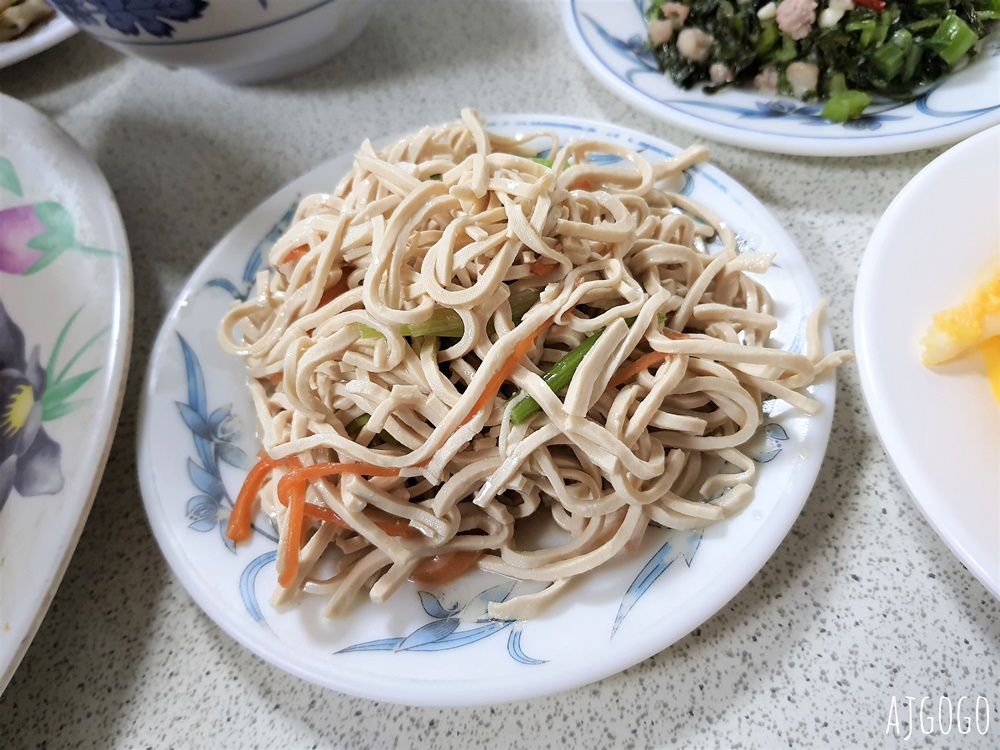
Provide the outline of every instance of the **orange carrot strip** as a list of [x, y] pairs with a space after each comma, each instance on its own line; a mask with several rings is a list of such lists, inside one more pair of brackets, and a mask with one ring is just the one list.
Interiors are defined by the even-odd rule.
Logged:
[[284, 258], [282, 262], [299, 261], [307, 255], [310, 249], [308, 245], [302, 245], [291, 250]]
[[[365, 513], [380, 529], [390, 536], [411, 538], [420, 536], [420, 532], [411, 526], [408, 521], [403, 520], [393, 517], [388, 514], [379, 514], [377, 509], [369, 509]], [[303, 511], [305, 517], [333, 524], [347, 530], [356, 530], [329, 507], [306, 502]], [[281, 494], [279, 481], [279, 501], [288, 508], [292, 497], [292, 492], [297, 491], [299, 487], [306, 487], [307, 483], [303, 482], [295, 485], [285, 485], [285, 494]]]
[[[310, 479], [346, 473], [374, 476], [394, 476], [400, 473], [398, 469], [373, 466], [368, 464], [345, 464], [325, 463], [304, 467], [296, 455], [281, 459], [274, 459], [262, 450], [259, 460], [249, 472], [234, 504], [225, 535], [235, 542], [245, 541], [251, 534], [253, 504], [259, 494], [261, 486], [273, 469], [284, 467], [292, 468], [279, 481], [277, 491], [279, 501], [289, 509], [286, 533], [282, 540], [284, 565], [279, 573], [278, 584], [287, 588], [293, 584], [298, 574], [299, 563], [298, 555], [301, 545], [305, 517], [335, 524], [349, 530], [355, 530], [330, 508], [306, 502], [306, 493]], [[388, 535], [399, 537], [417, 537], [421, 533], [404, 521], [385, 514], [384, 518], [371, 519]]]
[[594, 191], [594, 185], [590, 181], [586, 180], [577, 180], [568, 187], [569, 190], [579, 190]]
[[537, 336], [548, 328], [554, 322], [554, 317], [547, 320], [532, 333], [516, 345], [512, 354], [488, 382], [483, 392], [473, 406], [469, 413], [462, 422], [460, 426], [469, 422], [494, 399], [503, 384], [517, 368], [521, 360], [531, 348]]
[[[298, 461], [298, 465], [279, 480], [277, 491], [278, 497], [282, 504], [289, 505], [294, 491], [300, 486], [304, 491], [311, 479], [347, 473], [375, 476], [398, 476], [399, 469], [379, 467], [367, 464], [320, 463], [305, 467]], [[330, 509], [309, 503], [304, 512], [312, 518], [337, 524], [346, 529], [354, 529]]]
[[416, 583], [424, 585], [437, 586], [445, 584], [459, 577], [475, 564], [482, 555], [482, 550], [458, 550], [424, 559], [418, 564], [409, 578]]
[[293, 584], [298, 574], [299, 563], [298, 555], [301, 545], [303, 522], [308, 510], [311, 517], [329, 520], [348, 529], [352, 528], [332, 511], [306, 502], [306, 491], [310, 479], [347, 473], [375, 476], [396, 476], [400, 470], [365, 464], [351, 464], [323, 463], [305, 467], [297, 458], [291, 457], [297, 465], [279, 480], [277, 492], [280, 501], [288, 506], [288, 517], [285, 536], [283, 538], [283, 565], [278, 578], [279, 585], [287, 588]]
[[398, 468], [384, 467], [361, 463], [350, 464], [346, 463], [319, 463], [308, 466], [299, 466], [284, 476], [279, 482], [279, 494], [281, 490], [281, 485], [299, 483], [311, 479], [343, 474], [352, 474], [368, 476], [396, 476], [400, 473]]
[[606, 389], [609, 390], [628, 381], [640, 373], [655, 365], [659, 364], [671, 355], [663, 352], [653, 351], [642, 356], [638, 359], [622, 368], [611, 378]]
[[328, 304], [341, 295], [348, 291], [348, 274], [345, 270], [340, 279], [335, 285], [325, 290], [320, 300], [318, 307], [322, 307]]
[[[348, 530], [354, 530], [329, 507], [322, 506], [306, 502], [303, 512], [306, 517], [334, 524]], [[292, 499], [292, 493], [307, 487], [307, 483], [301, 483], [288, 486], [286, 495], [279, 494], [279, 501], [288, 508]]]
[[552, 261], [539, 259], [533, 263], [530, 270], [533, 275], [544, 275], [557, 268], [559, 264]]
[[278, 584], [284, 588], [290, 587], [298, 576], [299, 564], [299, 552], [301, 544], [305, 507], [306, 488], [305, 484], [292, 485], [289, 501], [287, 519], [286, 533], [282, 539], [282, 556], [283, 564], [278, 577]]
[[417, 538], [422, 536], [421, 532], [417, 529], [409, 525], [409, 522], [401, 519], [393, 519], [391, 520], [385, 520], [375, 521], [376, 525], [389, 536], [407, 538]]
[[271, 471], [284, 464], [285, 460], [275, 460], [262, 450], [259, 455], [259, 460], [249, 472], [242, 486], [232, 510], [226, 532], [226, 536], [234, 542], [246, 541], [251, 535], [252, 514], [253, 504], [259, 493], [261, 486]]

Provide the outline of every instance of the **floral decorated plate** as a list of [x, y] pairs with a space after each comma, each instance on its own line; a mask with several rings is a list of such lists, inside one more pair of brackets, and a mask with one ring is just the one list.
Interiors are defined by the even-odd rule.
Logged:
[[57, 13], [54, 17], [32, 29], [23, 35], [7, 42], [0, 42], [0, 69], [14, 64], [53, 47], [76, 33], [77, 27], [65, 17]]
[[0, 244], [0, 691], [5, 687], [48, 608], [81, 533], [102, 474], [119, 413], [131, 337], [131, 271], [126, 237], [114, 197], [96, 165], [67, 134], [28, 106], [0, 94]]
[[864, 117], [846, 125], [831, 123], [820, 117], [821, 105], [739, 89], [727, 89], [708, 96], [698, 86], [686, 91], [674, 85], [658, 68], [654, 58], [647, 50], [644, 14], [651, 0], [563, 0], [563, 26], [576, 53], [598, 80], [618, 96], [652, 116], [705, 137], [748, 148], [780, 153], [819, 156], [854, 156], [903, 152], [954, 143], [1000, 121], [1000, 29], [984, 42], [981, 54], [965, 69], [925, 89], [915, 100], [906, 104], [887, 100], [873, 103]]
[[995, 597], [1000, 598], [1000, 407], [992, 397], [982, 358], [974, 354], [932, 369], [921, 364], [921, 341], [935, 313], [960, 303], [977, 282], [977, 274], [995, 267], [1000, 255], [1000, 125], [954, 146], [924, 168], [890, 204], [869, 241], [859, 273], [855, 302], [855, 343], [863, 392], [879, 436], [901, 479], [928, 521], [955, 554]]
[[[831, 379], [814, 387], [823, 410], [809, 419], [772, 400], [754, 451], [762, 466], [755, 500], [741, 515], [700, 532], [654, 532], [635, 555], [613, 561], [579, 583], [537, 619], [521, 622], [492, 619], [486, 615], [487, 602], [507, 598], [515, 587], [511, 580], [485, 574], [469, 575], [442, 590], [428, 591], [408, 582], [383, 605], [362, 602], [345, 618], [326, 622], [317, 597], [280, 612], [267, 603], [275, 584], [276, 541], [265, 520], [258, 524], [253, 541], [235, 548], [222, 534], [250, 457], [257, 452], [254, 415], [241, 362], [223, 353], [217, 343], [217, 325], [234, 299], [246, 299], [274, 241], [288, 225], [299, 200], [307, 194], [331, 190], [353, 162], [350, 153], [323, 164], [286, 187], [247, 215], [212, 251], [184, 287], [155, 343], [143, 395], [139, 434], [139, 473], [146, 507], [156, 538], [174, 571], [199, 605], [238, 641], [282, 669], [338, 691], [394, 703], [449, 706], [490, 703], [527, 698], [579, 686], [617, 672], [665, 648], [695, 628], [733, 597], [765, 562], [788, 531], [810, 491], [825, 451], [832, 419], [835, 385]], [[803, 322], [820, 297], [805, 262], [783, 230], [752, 195], [713, 166], [692, 169], [682, 190], [711, 207], [736, 229], [743, 247], [761, 247], [778, 252], [778, 265], [764, 278], [778, 308], [778, 346], [800, 347]], [[487, 127], [501, 133], [556, 131], [563, 141], [584, 137], [610, 141], [638, 150], [655, 163], [680, 150], [651, 136], [606, 124], [553, 116], [498, 116]]]

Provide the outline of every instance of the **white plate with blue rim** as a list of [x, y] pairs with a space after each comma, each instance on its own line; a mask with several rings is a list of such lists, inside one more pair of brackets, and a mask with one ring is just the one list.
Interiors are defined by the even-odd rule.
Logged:
[[658, 69], [654, 56], [648, 51], [645, 12], [652, 0], [563, 0], [562, 18], [565, 31], [577, 55], [594, 76], [614, 94], [652, 116], [676, 126], [720, 142], [777, 153], [817, 156], [855, 156], [895, 153], [940, 146], [956, 142], [1000, 122], [1000, 26], [983, 42], [979, 56], [966, 68], [920, 91], [914, 100], [904, 103], [889, 100], [875, 101], [861, 118], [846, 124], [831, 123], [820, 116], [823, 105], [731, 87], [708, 96], [698, 85], [688, 91], [678, 87]]
[[71, 137], [29, 106], [0, 94], [0, 273], [0, 693], [7, 684], [39, 626], [63, 576], [87, 518], [110, 448], [121, 404], [131, 339], [131, 269], [125, 232], [113, 194], [97, 166]]
[[[617, 558], [576, 584], [538, 619], [520, 622], [492, 619], [486, 615], [486, 603], [519, 593], [510, 579], [477, 573], [437, 591], [407, 583], [381, 606], [364, 599], [343, 619], [324, 621], [318, 596], [279, 612], [266, 603], [276, 584], [276, 540], [265, 517], [259, 517], [252, 541], [234, 547], [222, 533], [250, 459], [260, 448], [242, 362], [221, 352], [216, 327], [234, 300], [246, 299], [275, 239], [283, 233], [303, 195], [331, 190], [351, 166], [353, 155], [345, 153], [296, 180], [249, 213], [207, 256], [183, 289], [156, 340], [143, 393], [139, 432], [139, 473], [145, 505], [156, 538], [171, 567], [197, 603], [230, 635], [273, 665], [320, 685], [365, 698], [409, 705], [462, 706], [524, 699], [580, 686], [615, 673], [666, 648], [705, 621], [739, 592], [773, 553], [800, 512], [818, 473], [830, 432], [836, 386], [832, 378], [812, 387], [823, 408], [811, 418], [771, 400], [753, 452], [761, 467], [755, 500], [741, 515], [700, 532], [653, 530], [635, 554]], [[786, 233], [750, 193], [716, 168], [706, 164], [690, 171], [681, 190], [711, 207], [737, 232], [741, 246], [777, 252], [776, 266], [764, 277], [780, 322], [774, 340], [777, 347], [800, 348], [806, 317], [819, 301], [819, 292], [804, 260]], [[657, 163], [681, 150], [652, 136], [608, 124], [557, 116], [506, 115], [490, 118], [486, 127], [502, 134], [554, 131], [564, 141], [585, 137], [625, 145]], [[828, 330], [823, 332], [826, 347], [833, 345]]]
[[0, 42], [0, 68], [4, 68], [29, 58], [51, 48], [72, 36], [77, 32], [76, 26], [65, 17], [57, 12], [55, 16], [30, 29], [22, 35], [6, 42]]

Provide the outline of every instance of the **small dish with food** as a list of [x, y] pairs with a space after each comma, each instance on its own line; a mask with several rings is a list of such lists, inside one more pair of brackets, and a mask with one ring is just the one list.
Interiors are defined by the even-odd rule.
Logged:
[[60, 14], [53, 12], [46, 3], [33, 0], [12, 4], [11, 0], [0, 0], [0, 69], [25, 60], [56, 45], [75, 34], [77, 30], [73, 23]]
[[856, 285], [854, 333], [862, 390], [878, 434], [906, 489], [933, 529], [986, 589], [1000, 599], [1000, 546], [997, 542], [1000, 525], [1000, 462], [996, 459], [1000, 438], [1000, 408], [992, 387], [1000, 380], [1000, 220], [1000, 127], [994, 127], [951, 148], [918, 173], [887, 207], [866, 248]]
[[714, 139], [746, 147], [782, 153], [822, 156], [851, 156], [905, 151], [953, 143], [1000, 121], [1000, 26], [993, 0], [912, 4], [865, 0], [816, 0], [673, 2], [662, 0], [564, 0], [563, 25], [576, 53], [596, 77], [614, 93], [656, 117]]
[[683, 151], [651, 136], [606, 124], [552, 116], [498, 116], [485, 121], [466, 111], [460, 120], [343, 156], [297, 180], [249, 215], [211, 252], [182, 292], [155, 344], [143, 398], [139, 450], [144, 502], [161, 549], [196, 601], [227, 631], [261, 656], [308, 680], [353, 694], [408, 704], [463, 705], [526, 698], [598, 680], [673, 643], [730, 599], [768, 558], [798, 515], [819, 469], [831, 425], [835, 367], [847, 355], [834, 353], [814, 282], [789, 238], [750, 193], [706, 162], [704, 148]]

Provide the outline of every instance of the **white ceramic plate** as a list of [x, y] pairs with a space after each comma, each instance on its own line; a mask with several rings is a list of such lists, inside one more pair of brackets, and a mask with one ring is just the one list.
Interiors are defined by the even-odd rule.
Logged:
[[102, 474], [119, 413], [131, 337], [131, 269], [125, 233], [114, 197], [99, 169], [67, 134], [28, 106], [0, 94], [0, 284], [0, 692], [5, 687], [40, 624], [77, 543]]
[[679, 88], [658, 70], [655, 60], [645, 47], [647, 37], [643, 14], [651, 0], [563, 0], [563, 25], [573, 47], [587, 68], [613, 93], [647, 113], [673, 125], [722, 142], [779, 153], [821, 156], [852, 156], [901, 152], [953, 143], [1000, 121], [1000, 30], [987, 39], [981, 54], [970, 67], [932, 86], [910, 104], [887, 102], [869, 107], [869, 114], [847, 125], [833, 124], [820, 117], [821, 106], [792, 99], [733, 89], [706, 96], [698, 86], [688, 91]]
[[855, 344], [864, 395], [885, 450], [926, 519], [969, 570], [1000, 599], [1000, 406], [993, 400], [979, 355], [931, 369], [921, 365], [919, 343], [936, 312], [959, 303], [974, 284], [975, 275], [1000, 254], [1000, 127], [995, 127], [953, 147], [924, 168], [894, 199], [878, 224], [865, 253], [858, 279], [855, 306]]
[[14, 64], [52, 47], [68, 38], [77, 32], [76, 26], [65, 17], [57, 13], [54, 17], [23, 35], [7, 42], [0, 42], [0, 69]]
[[[279, 614], [266, 603], [275, 584], [275, 541], [258, 532], [251, 543], [231, 549], [221, 533], [245, 471], [231, 465], [257, 453], [254, 418], [240, 361], [223, 354], [216, 342], [216, 326], [234, 299], [245, 296], [268, 249], [285, 228], [300, 196], [332, 189], [352, 163], [350, 154], [332, 160], [290, 184], [250, 213], [211, 252], [184, 288], [156, 341], [145, 386], [139, 433], [139, 471], [144, 499], [154, 533], [173, 570], [200, 606], [236, 639], [273, 664], [313, 682], [347, 693], [395, 703], [454, 706], [516, 700], [570, 688], [610, 675], [661, 650], [695, 628], [736, 594], [772, 554], [800, 511], [820, 467], [830, 430], [835, 388], [831, 380], [814, 388], [824, 410], [810, 420], [773, 401], [756, 450], [763, 465], [756, 500], [743, 514], [704, 532], [650, 533], [638, 555], [615, 561], [574, 587], [542, 617], [524, 623], [492, 620], [485, 617], [486, 600], [508, 596], [514, 583], [496, 576], [474, 576], [442, 591], [422, 592], [408, 583], [383, 606], [364, 602], [342, 621], [322, 621], [317, 600]], [[766, 276], [782, 322], [775, 340], [784, 347], [800, 346], [803, 320], [819, 299], [815, 283], [791, 240], [755, 198], [713, 166], [696, 168], [683, 190], [716, 209], [739, 234], [744, 245], [777, 251], [779, 266]], [[650, 136], [606, 124], [559, 117], [526, 115], [494, 117], [487, 127], [506, 134], [556, 130], [563, 140], [589, 136], [627, 145], [659, 162], [679, 149]]]

